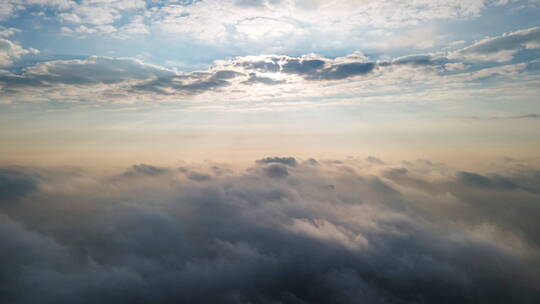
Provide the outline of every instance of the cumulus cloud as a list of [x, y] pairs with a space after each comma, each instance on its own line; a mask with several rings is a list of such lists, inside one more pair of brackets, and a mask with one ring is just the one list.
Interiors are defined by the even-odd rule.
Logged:
[[[14, 204], [0, 204], [0, 255], [5, 264], [0, 270], [0, 288], [3, 301], [19, 303], [126, 303], [179, 303], [350, 303], [354, 302], [387, 303], [447, 302], [452, 303], [535, 303], [540, 297], [537, 269], [540, 265], [539, 173], [531, 168], [490, 174], [465, 171], [454, 172], [445, 166], [427, 161], [405, 162], [398, 166], [372, 158], [363, 161], [352, 159], [338, 161], [310, 159], [292, 166], [278, 162], [260, 163], [247, 170], [229, 168], [226, 174], [217, 174], [216, 166], [187, 165], [179, 170], [143, 165], [133, 166], [127, 170], [136, 174], [97, 175], [82, 171], [59, 171], [55, 169], [17, 168], [0, 170], [0, 182], [7, 182], [5, 189], [19, 189], [16, 194], [0, 197], [2, 201], [10, 200]], [[34, 181], [29, 185], [27, 175]]]
[[96, 25], [110, 24], [122, 17], [122, 12], [137, 9], [143, 9], [147, 6], [144, 0], [132, 0], [126, 1], [113, 0], [111, 1], [83, 1], [79, 3], [73, 3], [72, 8], [69, 12], [59, 14], [61, 19], [72, 23], [82, 23]]
[[[537, 89], [526, 84], [537, 82], [538, 74], [534, 68], [530, 68], [535, 61], [526, 59], [510, 64], [500, 62], [487, 65], [481, 60], [473, 61], [457, 54], [469, 54], [503, 49], [503, 45], [532, 45], [537, 28], [532, 28], [505, 35], [489, 40], [502, 42], [477, 43], [457, 51], [419, 54], [381, 60], [374, 60], [357, 51], [343, 57], [329, 58], [311, 54], [297, 57], [282, 55], [268, 55], [246, 56], [214, 61], [213, 65], [203, 70], [185, 72], [143, 63], [138, 59], [91, 56], [85, 59], [44, 61], [12, 71], [5, 71], [0, 77], [0, 85], [4, 93], [2, 99], [9, 102], [52, 100], [65, 101], [98, 101], [131, 103], [138, 102], [185, 102], [193, 100], [245, 101], [292, 98], [310, 99], [337, 96], [360, 96], [364, 99], [376, 100], [383, 99], [416, 100], [423, 98], [449, 100], [459, 96], [443, 93], [455, 90], [463, 94], [476, 95], [480, 93], [471, 83], [492, 82], [509, 89], [495, 95], [501, 98], [511, 92], [514, 97], [520, 95], [527, 96], [534, 95]], [[12, 59], [30, 52], [6, 40], [4, 60], [9, 64]], [[392, 90], [400, 86], [419, 89], [418, 93], [407, 97], [403, 90]], [[227, 100], [223, 100], [223, 93], [227, 93]], [[439, 87], [446, 87], [447, 91], [441, 91]], [[496, 45], [489, 48], [483, 44]], [[304, 89], [298, 90], [299, 84]]]
[[[31, 48], [27, 50], [18, 44], [6, 39], [0, 38], [0, 66], [8, 66], [12, 65], [14, 61], [20, 59], [24, 55], [32, 53], [38, 53], [39, 51]], [[7, 29], [2, 31], [2, 35], [7, 36], [5, 35], [10, 35], [14, 33], [13, 29]]]
[[34, 6], [48, 7], [62, 10], [72, 8], [77, 2], [70, 0], [5, 0], [0, 3], [0, 21], [5, 21], [17, 16], [17, 14], [27, 8]]
[[16, 28], [7, 28], [3, 26], [0, 26], [0, 37], [8, 37], [13, 35], [16, 33], [20, 33], [18, 32], [22, 31]]

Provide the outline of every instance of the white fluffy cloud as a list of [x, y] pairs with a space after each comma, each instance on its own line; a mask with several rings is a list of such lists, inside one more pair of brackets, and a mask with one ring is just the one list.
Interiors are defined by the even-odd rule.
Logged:
[[[0, 38], [0, 66], [8, 66], [12, 65], [13, 61], [18, 59], [22, 56], [31, 53], [38, 53], [38, 50], [32, 49], [25, 49], [16, 43], [6, 39]], [[11, 36], [10, 29], [3, 30]]]
[[0, 37], [2, 37], [6, 38], [20, 32], [22, 31], [16, 28], [8, 28], [1, 26], [0, 27]]

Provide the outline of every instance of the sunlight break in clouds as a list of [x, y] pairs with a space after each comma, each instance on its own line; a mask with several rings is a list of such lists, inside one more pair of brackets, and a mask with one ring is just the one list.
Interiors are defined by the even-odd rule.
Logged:
[[255, 304], [359, 303], [402, 304], [439, 303], [540, 304], [540, 17], [540, 1], [529, 0], [1, 0], [0, 5], [0, 304], [124, 303], [128, 304], [218, 303]]

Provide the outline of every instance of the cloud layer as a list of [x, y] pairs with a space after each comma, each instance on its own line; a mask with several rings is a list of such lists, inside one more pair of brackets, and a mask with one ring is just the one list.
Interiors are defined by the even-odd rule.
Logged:
[[0, 224], [0, 256], [3, 262], [0, 271], [0, 292], [3, 302], [28, 303], [209, 303], [441, 303], [536, 303], [540, 298], [539, 276], [540, 214], [540, 171], [521, 166], [500, 166], [498, 173], [481, 173], [455, 170], [423, 160], [392, 165], [373, 157], [363, 160], [300, 160], [287, 157], [267, 157], [246, 170], [235, 169], [224, 164], [187, 164], [180, 168], [164, 168], [141, 164], [116, 174], [101, 175], [74, 168], [43, 169], [16, 167], [0, 170], [1, 211]]
[[252, 40], [267, 37], [282, 39], [288, 37], [300, 37], [316, 33], [349, 34], [360, 26], [396, 27], [423, 21], [473, 16], [477, 16], [486, 5], [490, 5], [489, 1], [477, 0], [473, 1], [453, 0], [444, 2], [420, 1], [413, 3], [386, 1], [339, 1], [335, 2], [295, 0], [291, 1], [241, 1], [231, 0], [217, 1], [213, 0], [195, 1], [145, 1], [141, 0], [105, 1], [86, 0], [82, 1], [60, 0], [27, 0], [23, 1], [5, 0], [0, 8], [0, 21], [8, 20], [28, 10], [37, 9], [45, 9], [64, 24], [65, 33], [92, 34], [104, 34], [122, 38], [130, 28], [123, 26], [127, 18], [136, 16], [130, 21], [145, 30], [133, 32], [131, 34], [147, 34], [149, 27], [155, 33], [180, 34], [209, 43]]
[[[374, 60], [357, 51], [344, 57], [328, 58], [313, 54], [297, 57], [278, 55], [245, 56], [215, 61], [209, 69], [189, 72], [147, 64], [138, 59], [92, 56], [85, 59], [44, 61], [0, 74], [0, 90], [4, 93], [0, 101], [7, 103], [30, 101], [101, 102], [130, 103], [210, 101], [214, 103], [237, 101], [257, 101], [326, 98], [340, 97], [340, 102], [359, 100], [423, 100], [452, 99], [461, 100], [468, 95], [486, 95], [485, 98], [503, 98], [510, 95], [515, 99], [527, 99], [539, 91], [530, 85], [539, 81], [537, 66], [540, 28], [534, 27], [481, 40], [463, 48], [451, 51], [407, 56], [383, 60]], [[0, 59], [11, 65], [11, 60], [30, 52], [5, 39], [4, 56], [0, 45]], [[477, 84], [483, 84], [485, 88], [479, 88]]]

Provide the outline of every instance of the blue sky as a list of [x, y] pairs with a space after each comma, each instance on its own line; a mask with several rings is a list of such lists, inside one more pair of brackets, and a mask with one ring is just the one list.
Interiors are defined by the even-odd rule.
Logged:
[[[326, 138], [331, 141], [342, 134], [360, 130], [358, 134], [345, 138], [343, 142], [359, 142], [360, 134], [368, 133], [378, 140], [393, 141], [384, 129], [409, 130], [428, 147], [438, 135], [425, 135], [426, 128], [449, 132], [460, 142], [477, 143], [469, 135], [485, 129], [494, 134], [493, 145], [521, 138], [522, 151], [530, 151], [530, 145], [537, 146], [535, 127], [538, 123], [540, 87], [540, 1], [471, 0], [429, 1], [306, 1], [299, 0], [175, 1], [128, 1], [10, 0], [0, 3], [0, 105], [4, 140], [14, 144], [14, 138], [30, 138], [23, 144], [30, 145], [36, 142], [28, 121], [34, 120], [40, 130], [50, 130], [45, 138], [64, 137], [64, 130], [93, 134], [104, 125], [110, 128], [111, 142], [121, 142], [126, 129], [151, 130], [155, 124], [173, 134], [186, 129], [209, 128], [215, 131], [244, 128], [254, 131], [250, 136], [280, 128], [295, 136], [307, 129], [315, 135], [323, 129], [335, 131]], [[59, 122], [57, 115], [89, 121], [82, 125]], [[357, 150], [359, 146], [339, 143], [335, 151]], [[233, 130], [226, 136], [220, 136], [225, 143], [236, 137]], [[255, 144], [250, 141], [238, 144], [251, 149]], [[437, 129], [446, 124], [450, 126], [447, 131]], [[76, 144], [67, 139], [62, 144]], [[500, 131], [516, 130], [509, 134]]]

